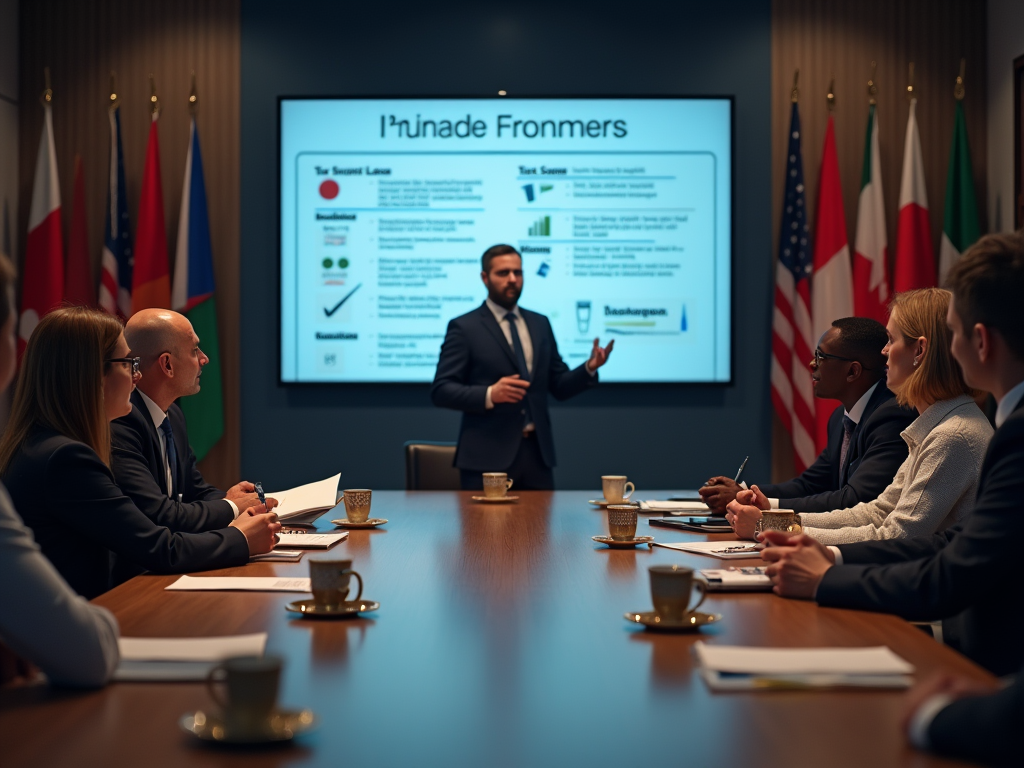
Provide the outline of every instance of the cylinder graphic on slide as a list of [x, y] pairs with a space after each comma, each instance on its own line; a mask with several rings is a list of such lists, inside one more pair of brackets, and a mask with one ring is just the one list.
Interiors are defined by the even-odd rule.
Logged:
[[588, 333], [591, 316], [591, 301], [577, 301], [576, 310], [576, 317], [579, 331], [582, 335]]

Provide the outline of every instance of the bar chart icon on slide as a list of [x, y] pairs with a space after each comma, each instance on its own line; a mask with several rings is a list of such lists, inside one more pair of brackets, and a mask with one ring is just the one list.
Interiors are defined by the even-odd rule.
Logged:
[[528, 234], [530, 237], [551, 236], [551, 221], [550, 216], [542, 216], [535, 221], [529, 228]]

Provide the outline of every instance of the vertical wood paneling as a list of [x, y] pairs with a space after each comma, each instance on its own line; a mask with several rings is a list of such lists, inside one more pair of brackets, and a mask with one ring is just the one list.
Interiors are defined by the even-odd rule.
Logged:
[[149, 125], [149, 73], [154, 75], [162, 108], [159, 126], [164, 203], [172, 268], [175, 250], [190, 118], [187, 106], [191, 71], [195, 69], [200, 106], [198, 120], [206, 181], [215, 272], [226, 413], [226, 434], [202, 464], [208, 479], [222, 486], [237, 481], [240, 474], [239, 401], [240, 137], [240, 0], [178, 0], [172, 3], [143, 3], [112, 0], [89, 2], [36, 1], [21, 4], [19, 240], [23, 238], [27, 222], [33, 172], [42, 122], [42, 110], [36, 106], [43, 86], [43, 66], [51, 67], [54, 96], [54, 121], [65, 230], [69, 224], [74, 156], [83, 156], [90, 248], [97, 274], [103, 235], [109, 151], [109, 71], [116, 72], [121, 115], [129, 211], [134, 234]]
[[[915, 92], [933, 240], [937, 259], [944, 212], [945, 186], [954, 115], [953, 88], [961, 57], [967, 58], [965, 106], [980, 221], [986, 222], [986, 5], [980, 0], [773, 0], [772, 16], [773, 256], [781, 217], [786, 138], [790, 114], [790, 93], [794, 71], [798, 67], [805, 179], [813, 232], [821, 155], [828, 113], [825, 95], [834, 74], [837, 102], [834, 117], [848, 235], [853, 249], [867, 118], [867, 84], [872, 60], [877, 62], [879, 134], [889, 253], [890, 271], [893, 265], [899, 188], [908, 106], [906, 91], [909, 61], [915, 62]], [[793, 476], [790, 438], [776, 418], [774, 423], [773, 474], [777, 480]]]

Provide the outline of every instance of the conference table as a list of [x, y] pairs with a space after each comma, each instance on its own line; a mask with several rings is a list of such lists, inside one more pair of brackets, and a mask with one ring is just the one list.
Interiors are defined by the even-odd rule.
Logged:
[[[697, 672], [691, 649], [695, 642], [780, 647], [887, 646], [916, 667], [918, 678], [942, 671], [991, 680], [990, 674], [899, 617], [823, 607], [766, 593], [710, 594], [701, 609], [722, 614], [722, 621], [691, 634], [654, 633], [623, 620], [624, 612], [651, 610], [648, 566], [677, 563], [699, 568], [721, 567], [722, 561], [660, 548], [610, 551], [590, 538], [607, 532], [605, 512], [588, 504], [589, 492], [521, 492], [516, 503], [497, 505], [472, 502], [469, 492], [374, 492], [372, 514], [390, 521], [379, 529], [351, 531], [348, 540], [323, 553], [307, 553], [299, 563], [258, 563], [199, 575], [306, 576], [309, 557], [350, 557], [366, 583], [363, 598], [380, 602], [380, 610], [357, 618], [326, 621], [293, 616], [283, 607], [304, 595], [278, 592], [170, 592], [163, 589], [179, 577], [142, 574], [95, 600], [115, 613], [125, 637], [193, 637], [268, 632], [267, 652], [285, 660], [279, 705], [314, 710], [319, 726], [293, 743], [275, 748], [210, 748], [178, 729], [183, 714], [217, 710], [202, 683], [115, 683], [93, 692], [52, 691], [43, 686], [0, 690], [0, 762], [5, 768], [51, 766], [531, 766], [936, 766], [957, 764], [909, 749], [898, 723], [904, 692], [877, 690], [710, 692]], [[653, 527], [642, 513], [637, 533], [653, 535], [660, 543], [708, 537]], [[344, 516], [342, 507], [319, 518], [317, 529], [331, 530], [330, 519]], [[641, 493], [642, 498], [667, 498], [664, 491]]]

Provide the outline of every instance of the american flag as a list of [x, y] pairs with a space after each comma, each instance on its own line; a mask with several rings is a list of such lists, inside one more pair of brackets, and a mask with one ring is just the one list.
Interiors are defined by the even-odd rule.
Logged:
[[115, 106], [109, 112], [111, 133], [110, 140], [110, 159], [107, 209], [104, 244], [102, 253], [99, 301], [102, 309], [125, 320], [131, 313], [131, 294], [133, 262], [125, 184], [125, 175], [120, 126], [119, 108]]
[[814, 397], [809, 367], [815, 346], [812, 338], [810, 282], [812, 271], [812, 257], [809, 240], [801, 150], [798, 105], [793, 101], [787, 160], [784, 208], [780, 233], [774, 304], [771, 373], [772, 398], [775, 409], [792, 438], [795, 465], [798, 472], [804, 471], [816, 458], [814, 439], [815, 423]]

